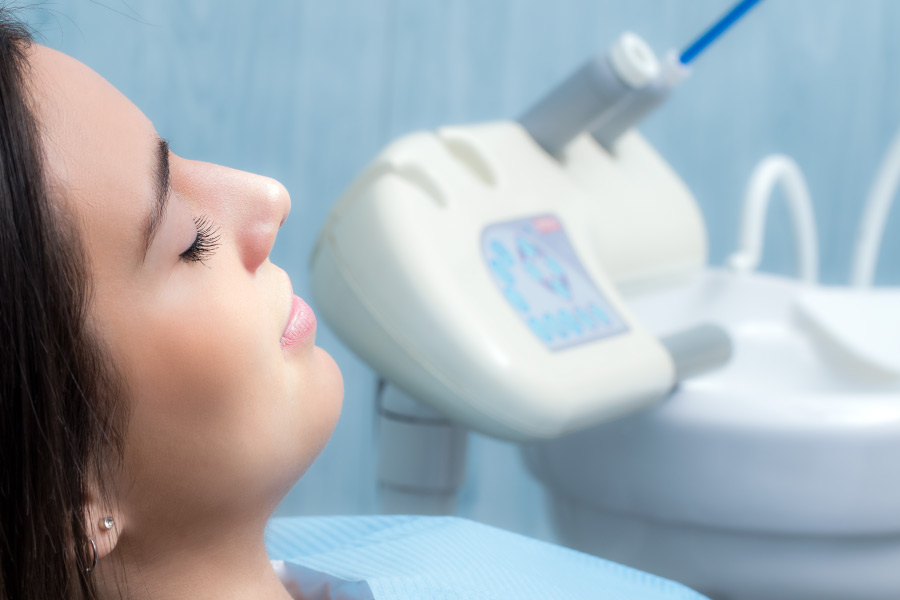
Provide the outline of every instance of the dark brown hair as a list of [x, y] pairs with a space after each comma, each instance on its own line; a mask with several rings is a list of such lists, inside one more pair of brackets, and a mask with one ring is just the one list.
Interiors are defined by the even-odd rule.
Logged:
[[51, 198], [42, 159], [39, 127], [30, 103], [28, 51], [33, 46], [28, 29], [6, 9], [0, 8], [0, 600], [25, 599], [94, 599], [97, 595], [90, 575], [84, 572], [94, 559], [84, 521], [84, 502], [89, 489], [102, 489], [121, 451], [123, 413], [115, 416], [121, 395], [119, 381], [99, 343], [90, 333], [86, 320], [90, 297], [90, 277], [74, 223], [58, 198]]

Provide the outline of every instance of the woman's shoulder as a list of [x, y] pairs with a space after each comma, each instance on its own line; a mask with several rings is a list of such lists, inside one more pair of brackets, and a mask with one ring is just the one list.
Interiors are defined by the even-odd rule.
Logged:
[[[297, 517], [273, 519], [267, 528], [266, 541], [271, 559], [281, 561], [279, 569], [283, 574], [292, 570], [309, 585], [319, 576], [322, 590], [334, 590], [339, 584], [345, 587], [342, 596], [304, 593], [313, 598], [372, 598], [376, 600], [407, 598], [470, 598], [489, 599], [614, 598], [618, 600], [702, 600], [702, 596], [679, 584], [583, 553], [468, 520], [454, 517], [390, 516], [353, 516], [349, 517]], [[350, 584], [356, 595], [348, 595]]]

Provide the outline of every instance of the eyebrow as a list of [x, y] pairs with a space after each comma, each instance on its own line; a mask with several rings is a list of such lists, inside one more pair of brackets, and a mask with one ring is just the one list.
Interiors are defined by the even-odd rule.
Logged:
[[147, 253], [165, 217], [166, 206], [170, 195], [170, 178], [169, 145], [165, 139], [157, 138], [157, 157], [153, 175], [155, 192], [153, 204], [151, 208], [144, 233], [144, 248], [142, 261], [146, 259]]

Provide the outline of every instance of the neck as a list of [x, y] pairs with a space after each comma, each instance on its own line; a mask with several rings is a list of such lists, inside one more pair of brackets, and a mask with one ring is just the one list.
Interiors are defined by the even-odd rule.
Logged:
[[130, 600], [161, 600], [179, 598], [214, 598], [218, 600], [256, 600], [290, 600], [290, 596], [280, 582], [267, 556], [264, 544], [264, 524], [241, 532], [231, 530], [214, 535], [191, 536], [189, 540], [174, 534], [166, 548], [148, 549], [146, 545], [124, 539], [120, 540], [116, 550], [99, 563], [97, 576], [102, 599], [111, 600], [126, 597]]

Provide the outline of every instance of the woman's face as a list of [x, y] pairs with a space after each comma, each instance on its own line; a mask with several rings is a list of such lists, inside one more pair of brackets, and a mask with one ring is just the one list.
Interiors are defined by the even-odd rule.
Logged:
[[31, 56], [33, 90], [53, 195], [76, 220], [91, 267], [94, 293], [90, 309], [91, 324], [107, 347], [128, 388], [129, 423], [123, 472], [114, 483], [123, 536], [134, 535], [145, 543], [156, 535], [172, 546], [174, 527], [218, 527], [223, 519], [265, 518], [323, 448], [338, 418], [343, 390], [340, 373], [329, 354], [314, 345], [308, 308], [295, 302], [287, 274], [267, 260], [278, 230], [290, 211], [290, 199], [284, 187], [274, 180], [215, 165], [183, 159], [169, 152], [146, 117], [110, 84], [75, 59], [36, 45]]

